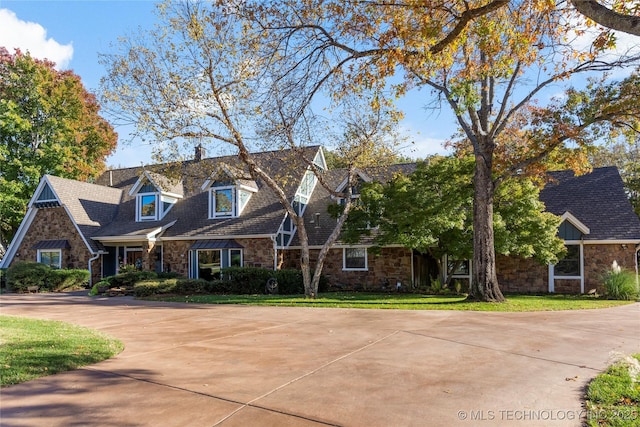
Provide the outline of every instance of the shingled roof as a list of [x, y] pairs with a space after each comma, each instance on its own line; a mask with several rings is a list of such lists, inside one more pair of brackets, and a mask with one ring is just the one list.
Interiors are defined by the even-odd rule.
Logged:
[[[327, 210], [329, 205], [335, 202], [329, 191], [319, 184], [317, 184], [315, 189], [304, 214], [305, 224], [310, 246], [321, 246], [327, 241], [335, 226], [336, 220], [330, 217]], [[397, 174], [409, 175], [416, 170], [416, 163], [408, 163], [406, 164], [400, 164], [367, 168], [361, 171], [370, 181], [385, 182], [389, 180]], [[324, 179], [328, 186], [334, 190], [339, 190], [339, 186], [345, 182], [348, 173], [347, 169], [337, 169], [328, 171], [324, 175]], [[297, 233], [291, 243], [291, 246], [298, 246], [300, 243]], [[363, 245], [369, 242], [372, 238], [363, 237]]]
[[[123, 190], [123, 197], [117, 214], [112, 222], [94, 235], [98, 239], [110, 237], [139, 235], [150, 229], [166, 227], [163, 238], [187, 238], [191, 237], [208, 238], [239, 236], [272, 235], [276, 233], [284, 216], [284, 210], [278, 199], [271, 189], [258, 178], [252, 180], [247, 168], [236, 156], [223, 156], [175, 164], [170, 164], [112, 170], [106, 172], [97, 179], [96, 183], [117, 188]], [[233, 218], [219, 218], [212, 220], [208, 218], [209, 195], [207, 189], [202, 189], [203, 183], [224, 166], [230, 170], [243, 172], [243, 176], [236, 177], [244, 184], [258, 190], [251, 197], [241, 216]], [[320, 147], [306, 147], [300, 153], [289, 150], [261, 152], [253, 154], [254, 161], [281, 185], [288, 197], [292, 199], [306, 169], [306, 165], [299, 154], [312, 160]], [[145, 171], [157, 182], [162, 182], [165, 187], [180, 188], [183, 198], [170, 209], [163, 219], [155, 221], [135, 221], [136, 205], [135, 195], [129, 195], [130, 191]]]
[[640, 221], [626, 195], [621, 177], [616, 167], [595, 168], [591, 173], [575, 176], [574, 171], [563, 171], [550, 173], [551, 180], [540, 193], [540, 199], [545, 204], [547, 211], [561, 216], [567, 211], [590, 229], [590, 233], [584, 236], [584, 240], [640, 240]]
[[61, 204], [65, 206], [93, 251], [96, 252], [102, 248], [100, 244], [91, 240], [101, 229], [112, 221], [116, 214], [122, 197], [122, 190], [115, 188], [106, 188], [99, 185], [62, 178], [46, 174], [46, 179], [60, 200]]

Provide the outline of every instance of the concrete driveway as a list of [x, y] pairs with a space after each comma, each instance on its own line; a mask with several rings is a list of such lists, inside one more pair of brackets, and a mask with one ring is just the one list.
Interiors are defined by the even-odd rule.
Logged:
[[130, 298], [91, 298], [76, 294], [7, 295], [0, 296], [0, 314], [61, 320], [97, 329], [122, 340], [126, 350], [112, 359], [74, 371], [35, 380], [0, 390], [0, 425], [5, 426], [325, 426], [579, 426], [588, 414], [580, 404], [586, 383], [607, 366], [613, 352], [640, 353], [640, 304], [600, 310], [526, 313], [491, 313], [444, 311], [401, 311], [190, 305], [137, 301]]

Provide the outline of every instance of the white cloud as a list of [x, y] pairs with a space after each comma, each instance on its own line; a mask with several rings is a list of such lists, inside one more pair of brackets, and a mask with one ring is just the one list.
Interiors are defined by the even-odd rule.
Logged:
[[423, 159], [435, 154], [444, 155], [450, 154], [450, 152], [443, 147], [446, 140], [426, 137], [421, 138], [416, 138], [413, 143], [399, 148], [400, 153], [411, 158], [418, 159]]
[[73, 47], [71, 43], [65, 45], [59, 43], [51, 38], [47, 38], [47, 33], [46, 29], [37, 23], [20, 20], [15, 13], [7, 9], [0, 9], [0, 46], [6, 47], [9, 52], [13, 53], [14, 49], [18, 48], [24, 52], [29, 52], [32, 57], [40, 59], [47, 59], [56, 63], [56, 69], [66, 69], [73, 57]]

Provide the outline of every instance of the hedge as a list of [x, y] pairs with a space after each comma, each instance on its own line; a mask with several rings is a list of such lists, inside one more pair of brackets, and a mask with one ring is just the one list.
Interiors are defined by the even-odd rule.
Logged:
[[28, 287], [38, 287], [38, 290], [51, 291], [57, 292], [67, 290], [84, 288], [88, 282], [90, 274], [88, 270], [74, 269], [54, 269], [44, 264], [28, 261], [22, 261], [14, 264], [6, 270], [7, 287], [15, 291], [21, 292], [28, 291]]

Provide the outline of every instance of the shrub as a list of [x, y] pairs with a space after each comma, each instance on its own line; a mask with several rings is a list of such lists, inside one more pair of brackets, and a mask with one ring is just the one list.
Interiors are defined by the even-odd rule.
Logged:
[[177, 279], [181, 278], [185, 278], [184, 276], [176, 272], [161, 272], [156, 274], [159, 279], [171, 279], [175, 278]]
[[27, 288], [31, 286], [36, 286], [40, 288], [47, 289], [47, 281], [51, 268], [48, 266], [40, 263], [29, 261], [23, 261], [14, 264], [7, 269], [7, 283], [8, 287], [16, 291], [22, 292], [27, 291]]
[[288, 269], [290, 270], [280, 270], [271, 272], [278, 282], [278, 293], [286, 295], [303, 294], [304, 292], [304, 284], [302, 272], [298, 270]]
[[108, 281], [111, 287], [132, 287], [138, 282], [149, 280], [157, 279], [157, 275], [155, 272], [145, 271], [139, 271], [135, 270], [117, 274], [117, 275], [108, 277], [106, 280]]
[[604, 275], [602, 280], [607, 298], [611, 299], [626, 300], [637, 300], [640, 296], [640, 290], [637, 283], [636, 275], [630, 271], [624, 270], [614, 265], [614, 267]]
[[137, 297], [143, 297], [153, 295], [163, 294], [174, 293], [177, 286], [177, 279], [159, 279], [155, 280], [148, 280], [137, 282], [133, 287], [134, 295]]
[[51, 269], [49, 273], [48, 281], [49, 289], [58, 292], [67, 290], [84, 289], [89, 282], [90, 274], [89, 270], [75, 269], [67, 269], [63, 270]]
[[209, 292], [210, 282], [203, 279], [176, 279], [176, 285], [174, 291], [176, 293], [185, 295], [190, 294], [201, 294]]
[[109, 280], [103, 279], [93, 285], [89, 293], [89, 296], [95, 296], [100, 294], [104, 292], [104, 289], [108, 289], [110, 286]]
[[228, 282], [224, 285], [226, 293], [237, 294], [253, 294], [264, 293], [265, 284], [269, 278], [274, 276], [274, 271], [256, 267], [231, 267], [223, 269], [222, 273], [223, 281]]

